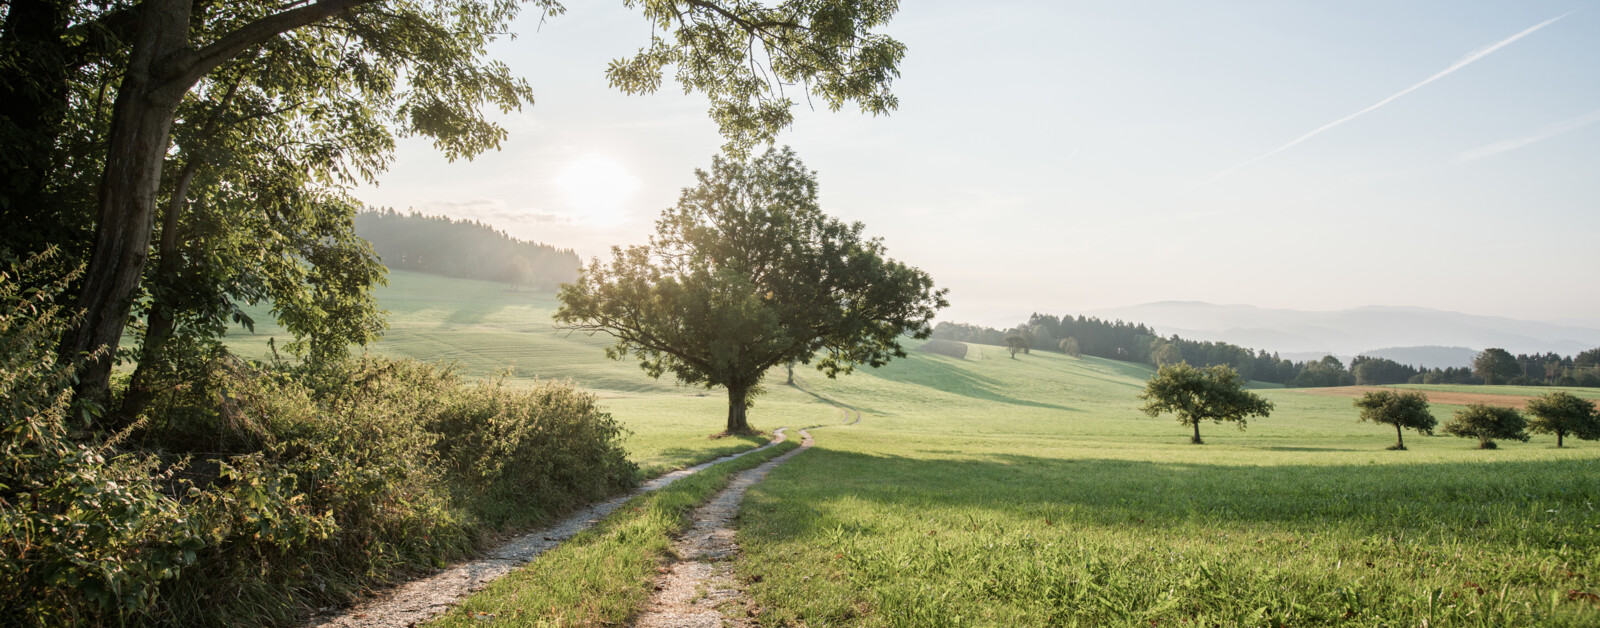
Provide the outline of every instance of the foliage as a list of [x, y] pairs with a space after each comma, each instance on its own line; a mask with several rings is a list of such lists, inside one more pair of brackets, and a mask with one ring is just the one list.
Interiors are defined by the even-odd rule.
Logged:
[[1076, 338], [1069, 337], [1059, 341], [1059, 347], [1062, 352], [1073, 357], [1079, 357], [1081, 354], [1081, 349]]
[[[494, 381], [468, 386], [452, 373], [415, 363], [367, 360], [316, 365], [245, 364], [221, 354], [183, 374], [184, 381], [162, 384], [158, 413], [113, 437], [81, 430], [82, 418], [72, 413], [71, 366], [56, 361], [53, 340], [67, 324], [49, 291], [21, 289], [14, 273], [0, 274], [0, 383], [6, 400], [0, 415], [0, 612], [5, 617], [30, 617], [41, 623], [279, 624], [294, 620], [298, 607], [341, 603], [375, 583], [466, 554], [505, 528], [526, 525], [634, 484], [638, 473], [620, 449], [621, 428], [589, 396], [561, 383], [511, 390]], [[184, 456], [164, 452], [208, 452]]]
[[726, 387], [729, 395], [728, 433], [749, 431], [745, 413], [768, 369], [792, 361], [808, 363], [817, 355], [817, 368], [831, 378], [860, 364], [877, 367], [906, 354], [898, 342], [902, 333], [926, 339], [932, 315], [947, 302], [926, 273], [885, 257], [881, 240], [865, 238], [862, 223], [846, 224], [825, 215], [818, 204], [815, 177], [789, 149], [771, 151], [749, 162], [715, 158], [710, 172], [696, 170], [697, 185], [684, 191], [677, 205], [664, 211], [649, 245], [614, 250], [610, 265], [594, 260], [577, 282], [563, 286], [555, 319], [575, 330], [606, 333], [617, 340], [605, 353], [614, 360], [633, 354], [652, 378], [670, 372], [683, 384]]
[[1358, 385], [1386, 385], [1406, 383], [1420, 372], [1417, 368], [1399, 363], [1387, 358], [1358, 355], [1351, 361], [1350, 372], [1354, 379], [1354, 383]]
[[1021, 333], [1010, 333], [1003, 337], [1006, 348], [1012, 359], [1019, 353], [1023, 353], [1029, 350], [1031, 343], [1029, 338]]
[[456, 220], [443, 216], [427, 216], [414, 212], [403, 214], [390, 209], [357, 212], [354, 218], [355, 232], [371, 243], [374, 250], [387, 267], [453, 277], [497, 281], [521, 287], [553, 291], [560, 284], [575, 280], [581, 263], [575, 252], [545, 244], [516, 239], [484, 223]]
[[1301, 368], [1299, 372], [1287, 385], [1298, 387], [1321, 387], [1346, 386], [1354, 383], [1355, 379], [1345, 368], [1342, 362], [1332, 355], [1326, 355], [1321, 360], [1308, 362]]
[[1562, 447], [1566, 436], [1571, 435], [1584, 440], [1600, 440], [1600, 416], [1593, 401], [1577, 397], [1564, 391], [1553, 391], [1543, 396], [1530, 400], [1526, 407], [1529, 431], [1534, 433], [1553, 434], [1558, 437], [1557, 446]]
[[1198, 369], [1185, 363], [1161, 366], [1137, 398], [1146, 401], [1140, 410], [1152, 418], [1164, 413], [1173, 413], [1180, 424], [1193, 426], [1192, 444], [1200, 444], [1199, 423], [1208, 419], [1219, 424], [1225, 421], [1236, 422], [1241, 430], [1245, 429], [1249, 416], [1267, 417], [1275, 406], [1272, 402], [1243, 389], [1241, 377], [1237, 371], [1221, 365]]
[[655, 29], [649, 44], [631, 57], [611, 61], [606, 74], [612, 86], [632, 94], [655, 92], [662, 83], [664, 69], [672, 65], [684, 90], [704, 93], [730, 152], [739, 153], [759, 142], [770, 142], [777, 132], [791, 124], [794, 104], [784, 87], [798, 85], [808, 100], [813, 95], [835, 112], [849, 102], [857, 102], [864, 113], [886, 114], [896, 108], [899, 100], [889, 91], [906, 48], [899, 42], [874, 30], [887, 24], [899, 7], [897, 0], [782, 0], [772, 3], [743, 0], [625, 0], [626, 5], [639, 8]]
[[1499, 348], [1489, 348], [1480, 353], [1473, 361], [1473, 371], [1489, 385], [1493, 385], [1504, 382], [1520, 374], [1521, 368], [1514, 357], [1508, 352]]
[[1353, 405], [1360, 410], [1358, 421], [1367, 421], [1394, 426], [1397, 433], [1397, 442], [1391, 449], [1404, 450], [1402, 429], [1412, 429], [1427, 435], [1431, 435], [1438, 422], [1429, 410], [1428, 396], [1420, 392], [1399, 392], [1387, 390], [1365, 392]]
[[1518, 411], [1511, 408], [1480, 403], [1473, 403], [1455, 413], [1454, 417], [1443, 426], [1444, 433], [1460, 437], [1478, 438], [1480, 449], [1496, 449], [1495, 439], [1529, 441], [1526, 418]]

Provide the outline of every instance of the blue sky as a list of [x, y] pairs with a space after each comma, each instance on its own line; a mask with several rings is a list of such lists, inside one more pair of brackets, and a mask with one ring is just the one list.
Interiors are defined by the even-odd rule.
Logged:
[[[952, 293], [944, 319], [1008, 325], [1031, 311], [1073, 312], [1162, 300], [1191, 300], [1301, 309], [1401, 304], [1529, 319], [1600, 319], [1600, 290], [1595, 290], [1600, 223], [1600, 6], [1595, 2], [959, 2], [908, 0], [887, 30], [910, 48], [895, 88], [902, 107], [889, 117], [806, 109], [783, 137], [819, 175], [824, 209], [885, 239], [891, 255], [928, 271]], [[403, 141], [394, 167], [377, 187], [357, 191], [367, 203], [488, 221], [515, 235], [602, 256], [612, 244], [643, 243], [654, 220], [722, 144], [700, 98], [668, 85], [655, 96], [626, 96], [606, 87], [604, 66], [644, 44], [650, 27], [619, 2], [572, 2], [565, 16], [519, 21], [516, 40], [495, 45], [494, 53], [534, 85], [537, 103], [501, 119], [511, 134], [500, 151], [449, 164], [424, 142]], [[1395, 99], [1275, 153], [1296, 139], [1402, 93]]]

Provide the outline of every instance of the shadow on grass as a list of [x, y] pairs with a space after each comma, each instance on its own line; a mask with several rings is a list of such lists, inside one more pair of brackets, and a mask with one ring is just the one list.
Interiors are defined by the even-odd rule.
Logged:
[[876, 369], [873, 373], [876, 377], [893, 382], [925, 387], [951, 394], [992, 402], [1067, 411], [1076, 410], [1068, 406], [1017, 398], [1002, 393], [1009, 385], [996, 379], [976, 374], [964, 369], [954, 368], [941, 363], [938, 368], [918, 368], [902, 367], [892, 364], [888, 367]]
[[1553, 548], [1565, 545], [1587, 552], [1600, 546], [1600, 513], [1589, 506], [1600, 503], [1600, 459], [1517, 461], [1480, 461], [1420, 462], [1412, 464], [1244, 465], [1102, 459], [1063, 459], [1007, 454], [971, 459], [926, 459], [844, 452], [818, 448], [782, 479], [782, 502], [759, 498], [767, 507], [795, 508], [795, 521], [776, 530], [783, 536], [804, 536], [845, 523], [804, 504], [866, 502], [904, 513], [905, 519], [958, 515], [964, 511], [987, 511], [1015, 521], [1057, 521], [1066, 525], [1145, 528], [1214, 527], [1221, 531], [1231, 524], [1269, 524], [1299, 533], [1321, 533], [1344, 528], [1393, 540], [1427, 535], [1509, 545]]

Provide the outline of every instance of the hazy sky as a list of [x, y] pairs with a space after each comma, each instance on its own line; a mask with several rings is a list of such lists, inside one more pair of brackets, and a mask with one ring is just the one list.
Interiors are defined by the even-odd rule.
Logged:
[[[944, 319], [1009, 325], [1031, 311], [1069, 312], [1163, 300], [1192, 300], [1302, 309], [1410, 305], [1540, 320], [1600, 318], [1600, 5], [1594, 1], [1440, 2], [1123, 2], [906, 0], [888, 31], [910, 48], [895, 88], [902, 106], [890, 117], [806, 109], [783, 138], [819, 176], [824, 209], [884, 238], [892, 256], [924, 269], [952, 293]], [[538, 103], [502, 120], [511, 133], [502, 150], [452, 165], [421, 141], [402, 143], [393, 171], [357, 195], [370, 204], [483, 220], [521, 237], [576, 249], [582, 256], [605, 255], [611, 244], [643, 243], [658, 212], [671, 204], [722, 144], [700, 98], [668, 84], [657, 95], [630, 98], [605, 86], [604, 65], [643, 46], [650, 28], [637, 14], [612, 1], [570, 1], [568, 13], [540, 24], [529, 16], [493, 52], [534, 85]]]

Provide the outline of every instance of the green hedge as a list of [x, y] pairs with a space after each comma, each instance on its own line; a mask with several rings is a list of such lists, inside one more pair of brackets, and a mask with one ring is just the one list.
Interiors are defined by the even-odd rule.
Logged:
[[54, 340], [67, 323], [47, 292], [24, 293], [12, 273], [0, 274], [0, 623], [49, 625], [116, 623], [195, 625], [296, 623], [309, 609], [345, 603], [361, 592], [468, 555], [509, 531], [545, 521], [568, 509], [636, 485], [638, 473], [621, 448], [622, 428], [589, 395], [561, 382], [514, 389], [500, 381], [468, 382], [449, 369], [411, 361], [364, 359], [319, 366], [243, 362], [219, 352], [203, 353], [175, 371], [149, 414], [114, 434], [94, 430], [92, 405], [72, 403], [71, 367], [55, 360]]

